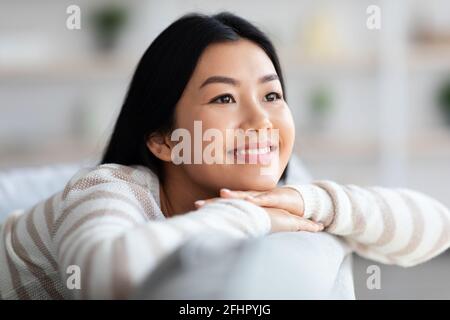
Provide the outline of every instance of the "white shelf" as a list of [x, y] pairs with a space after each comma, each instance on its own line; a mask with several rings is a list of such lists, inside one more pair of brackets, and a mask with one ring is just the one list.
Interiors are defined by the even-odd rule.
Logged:
[[[354, 158], [365, 159], [374, 159], [380, 154], [380, 142], [377, 137], [369, 136], [351, 136], [331, 134], [303, 134], [296, 140], [296, 149], [305, 153], [308, 158], [319, 160], [324, 157], [330, 157], [336, 159], [350, 159]], [[439, 130], [430, 130], [412, 133], [406, 137], [405, 146], [409, 161], [414, 161], [424, 159], [441, 158], [449, 161], [449, 171], [450, 169], [450, 128], [443, 128]]]
[[0, 65], [0, 81], [11, 82], [18, 80], [39, 81], [77, 81], [81, 82], [86, 81], [113, 81], [130, 79], [133, 73], [138, 61], [129, 58], [125, 58], [101, 56], [94, 56], [90, 57], [84, 57], [69, 59], [59, 59], [40, 64], [11, 64], [7, 65], [3, 64]]
[[14, 168], [18, 167], [64, 163], [68, 163], [87, 160], [95, 158], [99, 158], [102, 151], [103, 146], [94, 146], [76, 139], [68, 138], [63, 138], [44, 144], [46, 143], [39, 144], [39, 149], [31, 149], [24, 146], [21, 148], [18, 146], [13, 149], [11, 148], [2, 148], [2, 155], [0, 158], [0, 169]]
[[[0, 81], [7, 82], [18, 80], [39, 81], [113, 81], [130, 79], [138, 62], [138, 58], [126, 56], [84, 56], [80, 57], [54, 59], [40, 64], [27, 64], [19, 61], [7, 64], [4, 62], [0, 64]], [[285, 49], [280, 50], [281, 61], [286, 74], [292, 75], [317, 73], [318, 74], [325, 73], [329, 76], [336, 74], [362, 72], [376, 72], [379, 66], [376, 52], [369, 53], [361, 55], [328, 57], [328, 58], [311, 57], [294, 50]], [[408, 52], [408, 66], [411, 70], [440, 71], [450, 70], [450, 46], [414, 45]]]

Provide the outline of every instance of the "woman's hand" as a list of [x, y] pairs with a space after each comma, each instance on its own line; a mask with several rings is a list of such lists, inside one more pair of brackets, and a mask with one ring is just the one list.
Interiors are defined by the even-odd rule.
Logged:
[[315, 232], [323, 230], [323, 225], [307, 219], [303, 218], [303, 200], [300, 194], [295, 190], [291, 188], [282, 188], [284, 187], [262, 192], [258, 191], [233, 191], [226, 189], [221, 189], [220, 194], [220, 198], [216, 198], [196, 201], [195, 206], [198, 208], [208, 203], [224, 198], [229, 198], [242, 199], [253, 203], [263, 208], [269, 215], [271, 222], [271, 232], [294, 231], [306, 231]]
[[249, 201], [259, 206], [264, 207], [277, 208], [285, 210], [292, 214], [302, 217], [304, 210], [303, 199], [297, 190], [287, 187], [281, 187], [266, 191], [233, 191], [224, 188], [220, 190], [220, 194], [221, 198], [237, 198]]
[[323, 225], [296, 215], [292, 214], [287, 211], [283, 209], [274, 208], [266, 207], [262, 207], [269, 215], [271, 223], [271, 233], [280, 232], [289, 232], [302, 231], [317, 232], [323, 230]]

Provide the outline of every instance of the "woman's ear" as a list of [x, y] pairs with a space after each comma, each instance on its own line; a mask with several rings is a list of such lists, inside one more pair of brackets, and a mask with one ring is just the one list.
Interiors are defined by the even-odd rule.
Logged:
[[152, 153], [155, 156], [159, 159], [165, 161], [170, 162], [171, 160], [171, 153], [172, 147], [171, 147], [169, 138], [167, 136], [160, 133], [154, 133], [149, 136], [149, 137], [146, 144], [148, 148]]

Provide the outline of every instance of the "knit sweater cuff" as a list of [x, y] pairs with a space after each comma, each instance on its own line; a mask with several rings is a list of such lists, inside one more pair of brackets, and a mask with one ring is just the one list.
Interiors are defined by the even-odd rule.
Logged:
[[288, 185], [282, 186], [294, 189], [299, 192], [303, 200], [303, 206], [304, 212], [303, 217], [309, 219], [313, 218], [313, 220], [318, 221], [318, 220], [323, 221], [327, 217], [333, 214], [334, 210], [333, 202], [330, 196], [327, 191], [317, 186], [312, 184], [306, 185]]

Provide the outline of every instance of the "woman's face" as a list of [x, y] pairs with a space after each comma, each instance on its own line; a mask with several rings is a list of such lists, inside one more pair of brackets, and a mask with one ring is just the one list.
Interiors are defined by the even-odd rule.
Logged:
[[[242, 39], [238, 41], [219, 43], [208, 46], [202, 54], [194, 71], [176, 107], [175, 114], [175, 128], [183, 128], [190, 132], [192, 164], [179, 163], [177, 170], [183, 170], [185, 175], [195, 183], [209, 190], [224, 188], [239, 190], [265, 190], [275, 188], [289, 160], [294, 143], [295, 131], [292, 116], [288, 106], [284, 99], [281, 85], [272, 62], [263, 50], [251, 41]], [[212, 142], [198, 136], [198, 127], [201, 123], [201, 136], [210, 129], [215, 129], [215, 133], [222, 133], [223, 144], [215, 144], [218, 150], [211, 153], [218, 163], [210, 164], [202, 160], [200, 164], [194, 164], [194, 153], [204, 152], [208, 145], [213, 146]], [[243, 132], [247, 135], [247, 140], [237, 139]], [[196, 145], [193, 141], [201, 139], [201, 143]], [[172, 164], [166, 169], [171, 170], [174, 165]], [[172, 148], [179, 142], [172, 142]], [[197, 130], [193, 129], [196, 120]], [[235, 132], [234, 138], [229, 133]], [[201, 145], [202, 150], [198, 150]]]

